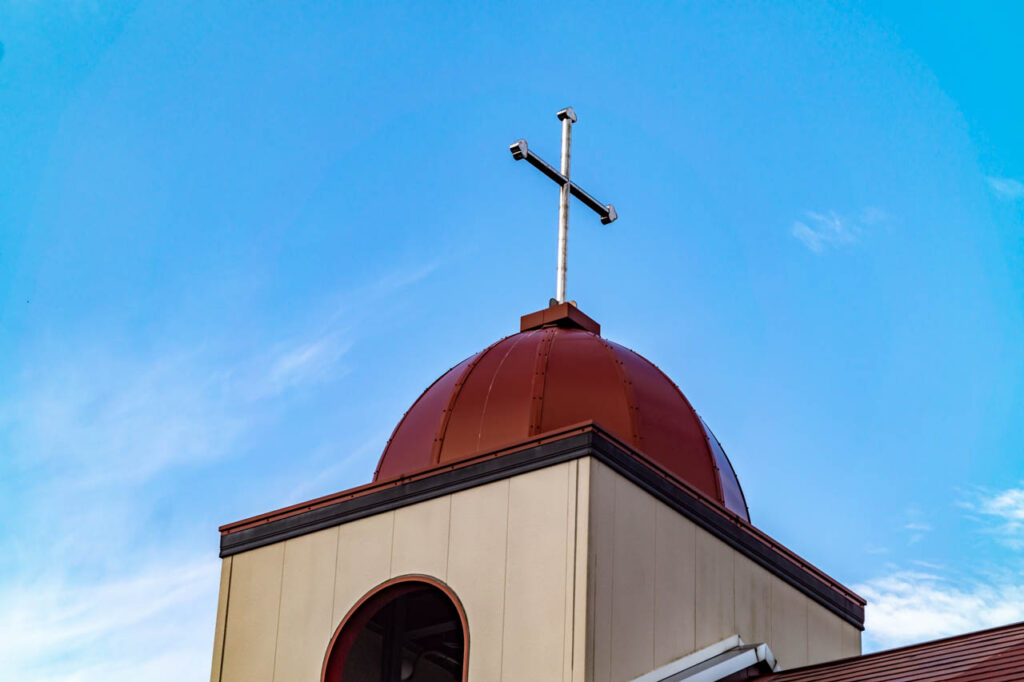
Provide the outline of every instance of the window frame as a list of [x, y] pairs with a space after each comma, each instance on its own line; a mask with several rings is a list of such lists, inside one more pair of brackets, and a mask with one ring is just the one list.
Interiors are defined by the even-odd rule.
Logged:
[[357, 636], [384, 606], [405, 594], [427, 587], [439, 590], [454, 606], [459, 616], [463, 637], [462, 682], [468, 682], [470, 641], [468, 620], [461, 600], [447, 584], [431, 576], [416, 574], [410, 574], [396, 577], [379, 584], [361, 597], [348, 611], [335, 630], [326, 651], [320, 678], [321, 682], [342, 682], [341, 677], [349, 654]]

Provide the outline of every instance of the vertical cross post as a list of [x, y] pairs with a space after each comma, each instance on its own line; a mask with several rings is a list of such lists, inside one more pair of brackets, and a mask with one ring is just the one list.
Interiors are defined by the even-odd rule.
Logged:
[[568, 229], [570, 190], [570, 167], [572, 124], [578, 119], [571, 106], [558, 112], [558, 117], [562, 122], [561, 145], [561, 175], [567, 180], [560, 188], [557, 267], [556, 300], [559, 304], [565, 302], [567, 270]]
[[526, 160], [545, 175], [558, 184], [560, 188], [559, 208], [558, 243], [555, 303], [564, 303], [566, 299], [566, 285], [569, 207], [570, 196], [574, 196], [598, 214], [603, 224], [608, 224], [618, 219], [614, 205], [601, 203], [570, 180], [570, 171], [572, 126], [578, 119], [572, 107], [567, 107], [556, 114], [562, 123], [561, 152], [561, 168], [557, 170], [539, 157], [530, 150], [525, 139], [516, 140], [509, 148], [515, 160]]

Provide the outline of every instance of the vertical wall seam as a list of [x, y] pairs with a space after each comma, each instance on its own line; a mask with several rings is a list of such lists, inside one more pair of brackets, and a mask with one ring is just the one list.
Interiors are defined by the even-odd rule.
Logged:
[[587, 640], [590, 575], [589, 560], [590, 545], [589, 541], [590, 513], [589, 504], [590, 496], [591, 458], [581, 458], [577, 467], [576, 508], [576, 532], [574, 574], [573, 677], [573, 682], [587, 682]]
[[573, 526], [573, 534], [571, 568], [572, 575], [571, 610], [570, 634], [570, 671], [571, 677], [575, 677], [575, 670], [576, 618], [577, 574], [579, 503], [579, 488], [580, 484], [579, 461], [577, 459], [575, 469], [575, 479], [573, 487], [573, 512], [571, 521]]
[[501, 612], [502, 616], [501, 641], [499, 667], [499, 679], [504, 679], [504, 672], [505, 626], [507, 618], [507, 611], [506, 607], [509, 576], [509, 536], [510, 518], [512, 506], [511, 483], [511, 479], [506, 479], [506, 501], [505, 550], [504, 562], [505, 561]]
[[736, 552], [730, 549], [729, 554], [732, 567], [732, 589], [733, 603], [731, 611], [732, 613], [732, 631], [738, 634], [738, 620], [736, 614]]
[[810, 661], [810, 600], [803, 595], [805, 618], [805, 658], [801, 665], [807, 665]]
[[[563, 576], [563, 588], [568, 588], [565, 603], [563, 607], [563, 662], [562, 667], [564, 675], [567, 656], [569, 667], [569, 679], [572, 679], [575, 610], [576, 516], [576, 490], [578, 483], [578, 459], [569, 463], [571, 473], [567, 472], [566, 490], [568, 495], [565, 508], [566, 522], [572, 526], [566, 528], [566, 538], [568, 546], [565, 552], [565, 564], [563, 570], [567, 571], [569, 577]], [[565, 645], [568, 635], [568, 646]], [[565, 617], [568, 610], [568, 618]], [[571, 542], [569, 536], [571, 531]]]
[[609, 640], [608, 645], [611, 652], [608, 661], [608, 669], [606, 673], [610, 680], [614, 667], [612, 662], [615, 650], [612, 646], [614, 639], [615, 611], [615, 600], [617, 572], [615, 570], [615, 562], [616, 550], [619, 486], [620, 477], [615, 475], [612, 479], [611, 549], [609, 559], [611, 574], [611, 587], [609, 599]]
[[453, 504], [454, 495], [450, 494], [448, 496], [449, 501], [448, 520], [446, 543], [445, 562], [443, 576], [446, 583], [448, 582], [448, 572], [450, 564], [450, 557], [452, 541], [452, 536], [451, 532], [452, 528]]
[[698, 593], [697, 595], [699, 562], [697, 560], [697, 542], [698, 532], [703, 531], [695, 527], [694, 531], [691, 535], [692, 541], [690, 552], [693, 559], [693, 587], [692, 592], [693, 596], [692, 623], [694, 638], [694, 647], [697, 647], [698, 636], [697, 613], [698, 612], [697, 603]]
[[[775, 585], [776, 578], [772, 576], [769, 582], [769, 609], [768, 640], [769, 646], [776, 643], [774, 636], [775, 610], [775, 594], [776, 590]], [[778, 659], [776, 663], [780, 663]]]
[[340, 555], [340, 534], [341, 526], [335, 527], [335, 547], [336, 551], [334, 560], [331, 605], [331, 615], [330, 628], [333, 633], [335, 626], [335, 616], [338, 575], [338, 562]]
[[286, 541], [282, 548], [282, 556], [276, 621], [275, 629], [274, 652], [271, 673], [272, 671], [271, 681], [276, 680], [276, 661], [279, 645], [279, 640], [281, 616], [281, 607], [282, 603], [285, 565], [288, 544]]
[[394, 577], [392, 574], [393, 558], [395, 547], [395, 528], [397, 521], [397, 517], [396, 512], [393, 510], [387, 513], [390, 515], [390, 549], [386, 574], [389, 578]]
[[222, 682], [223, 678], [223, 670], [228, 627], [228, 617], [230, 606], [230, 599], [233, 574], [233, 557], [227, 557], [228, 565], [228, 571], [227, 592], [225, 596], [225, 603], [223, 629], [221, 634], [220, 657], [218, 668], [218, 674], [216, 682]]
[[732, 614], [733, 631], [739, 636], [739, 620], [737, 616], [737, 602], [736, 585], [737, 581], [736, 570], [735, 552], [730, 551], [730, 555], [733, 565], [732, 590], [733, 601]]
[[588, 472], [587, 484], [588, 488], [587, 509], [587, 555], [586, 559], [587, 573], [586, 597], [587, 603], [585, 613], [586, 622], [585, 627], [585, 673], [587, 668], [591, 671], [590, 682], [596, 678], [596, 654], [595, 649], [597, 622], [597, 543], [594, 539], [594, 518], [596, 514], [594, 503], [595, 473], [597, 469], [592, 459]]
[[659, 667], [659, 662], [657, 658], [658, 622], [657, 593], [659, 558], [658, 519], [659, 515], [660, 504], [656, 502], [654, 509], [653, 519], [654, 531], [653, 535], [654, 555], [652, 582], [652, 640], [651, 645], [653, 668]]

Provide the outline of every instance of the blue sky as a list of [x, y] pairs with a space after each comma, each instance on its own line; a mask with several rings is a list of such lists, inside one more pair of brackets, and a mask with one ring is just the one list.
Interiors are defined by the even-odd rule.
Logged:
[[518, 327], [518, 316], [544, 306], [553, 293], [557, 194], [552, 184], [509, 156], [506, 145], [521, 136], [552, 162], [558, 151], [557, 109], [575, 106], [574, 177], [620, 211], [609, 228], [577, 205], [572, 212], [568, 292], [610, 337], [644, 354], [674, 378], [716, 432], [739, 472], [755, 524], [870, 599], [865, 646], [873, 649], [1024, 618], [1024, 140], [1019, 8], [995, 4], [837, 3], [451, 4], [126, 2], [10, 0], [0, 6], [0, 507], [0, 678], [68, 682], [207, 679], [215, 608], [219, 524], [368, 481], [390, 431], [407, 406], [441, 371]]

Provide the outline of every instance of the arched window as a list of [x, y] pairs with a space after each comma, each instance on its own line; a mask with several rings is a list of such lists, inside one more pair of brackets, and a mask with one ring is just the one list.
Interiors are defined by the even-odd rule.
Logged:
[[464, 613], [454, 596], [446, 586], [431, 579], [417, 576], [389, 581], [365, 596], [349, 613], [339, 627], [330, 645], [323, 669], [323, 682], [463, 682], [466, 678], [466, 655], [468, 647], [468, 634]]

